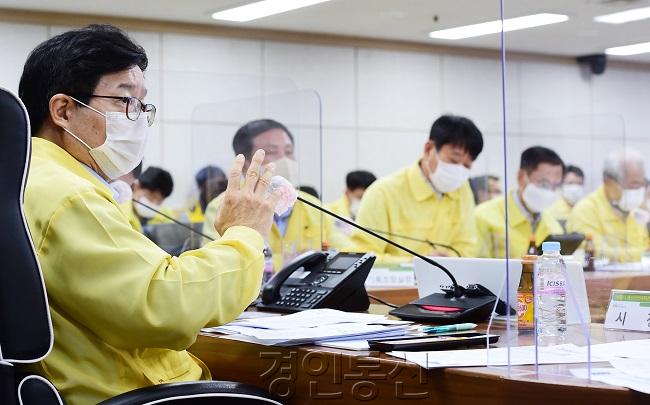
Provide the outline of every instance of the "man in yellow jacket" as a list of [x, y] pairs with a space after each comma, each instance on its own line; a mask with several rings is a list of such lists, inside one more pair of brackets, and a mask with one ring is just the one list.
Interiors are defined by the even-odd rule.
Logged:
[[269, 199], [267, 185], [273, 173], [271, 166], [260, 172], [264, 151], [256, 153], [242, 186], [240, 180], [244, 162], [243, 155], [235, 159], [222, 209], [214, 224], [224, 237], [197, 250], [175, 257], [168, 255], [131, 226], [116, 201], [108, 182], [132, 170], [142, 159], [148, 127], [154, 120], [155, 106], [141, 102], [147, 94], [143, 72], [147, 65], [146, 52], [123, 32], [111, 26], [95, 25], [57, 35], [39, 45], [28, 57], [19, 86], [19, 93], [28, 110], [34, 138], [24, 209], [46, 284], [55, 337], [52, 352], [33, 369], [52, 381], [69, 405], [93, 404], [127, 391], [160, 383], [209, 379], [210, 373], [206, 366], [186, 351], [202, 327], [229, 322], [239, 315], [259, 294], [263, 263], [263, 238], [270, 229], [273, 209], [279, 196], [274, 193]]
[[[467, 258], [475, 255], [477, 238], [473, 216], [474, 202], [472, 193], [468, 183], [469, 170], [483, 148], [482, 134], [470, 119], [458, 116], [445, 115], [437, 119], [432, 126], [429, 139], [425, 144], [423, 157], [413, 164], [373, 183], [365, 192], [357, 218], [359, 224], [385, 234], [390, 232], [389, 238], [421, 254], [428, 255], [454, 255], [453, 248]], [[371, 251], [377, 254], [379, 263], [390, 265], [411, 261], [411, 257], [400, 250], [378, 239], [359, 231], [353, 231], [352, 241], [357, 251]], [[404, 236], [422, 240], [414, 241], [399, 236]]]
[[[275, 216], [268, 240], [273, 256], [274, 270], [278, 271], [291, 259], [303, 252], [309, 250], [321, 250], [323, 243], [340, 250], [345, 249], [349, 244], [349, 240], [334, 228], [332, 219], [319, 211], [298, 201], [289, 211], [280, 217]], [[298, 174], [298, 164], [295, 159], [294, 150], [294, 139], [289, 130], [282, 123], [269, 119], [261, 119], [252, 121], [239, 128], [233, 139], [233, 149], [235, 153], [245, 155], [248, 163], [254, 149], [262, 149], [266, 151], [266, 156], [264, 164], [274, 163], [277, 174], [282, 175], [295, 186], [299, 183]], [[208, 224], [213, 222], [223, 202], [223, 197], [219, 196], [209, 203], [205, 213], [204, 234], [214, 239], [219, 237], [218, 231]], [[298, 196], [315, 204], [321, 204], [319, 200], [309, 194], [299, 191]], [[204, 243], [208, 242], [204, 237]]]
[[584, 186], [585, 181], [584, 172], [579, 167], [572, 165], [567, 166], [563, 181], [561, 198], [560, 198], [546, 211], [561, 224], [565, 228], [572, 209], [585, 195]]
[[538, 145], [525, 150], [521, 155], [520, 168], [517, 175], [518, 188], [505, 196], [490, 200], [479, 205], [476, 209], [476, 220], [480, 241], [480, 257], [506, 258], [506, 197], [508, 212], [509, 232], [508, 257], [513, 258], [521, 258], [526, 253], [533, 235], [537, 246], [550, 234], [564, 233], [561, 225], [545, 211], [549, 207], [559, 198], [559, 191], [562, 185], [563, 174], [565, 167], [560, 157], [554, 151]]
[[[344, 195], [337, 200], [326, 205], [326, 208], [342, 217], [355, 220], [363, 196], [367, 188], [376, 180], [376, 176], [370, 172], [362, 170], [349, 172], [346, 176], [346, 189]], [[335, 220], [335, 225], [338, 230], [349, 236], [354, 228], [348, 224], [339, 220]]]
[[642, 253], [650, 249], [650, 243], [647, 225], [643, 222], [639, 223], [632, 214], [644, 204], [646, 192], [646, 182], [643, 156], [632, 150], [612, 152], [607, 158], [604, 164], [603, 175], [603, 184], [574, 207], [567, 223], [568, 230], [582, 233], [586, 235], [591, 235], [593, 239], [597, 257], [606, 257], [613, 261], [624, 262], [632, 262], [639, 261]]

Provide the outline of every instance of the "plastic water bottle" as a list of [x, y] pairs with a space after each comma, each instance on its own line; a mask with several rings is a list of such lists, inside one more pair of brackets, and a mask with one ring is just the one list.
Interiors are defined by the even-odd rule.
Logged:
[[267, 243], [263, 251], [264, 257], [264, 264], [262, 284], [267, 283], [272, 277], [274, 273], [274, 269], [273, 256], [272, 250], [269, 244]]
[[535, 296], [537, 299], [537, 311], [538, 335], [543, 343], [561, 343], [564, 341], [567, 328], [566, 317], [566, 278], [562, 266], [563, 266], [559, 242], [544, 242], [542, 245], [543, 254], [538, 260], [537, 278]]

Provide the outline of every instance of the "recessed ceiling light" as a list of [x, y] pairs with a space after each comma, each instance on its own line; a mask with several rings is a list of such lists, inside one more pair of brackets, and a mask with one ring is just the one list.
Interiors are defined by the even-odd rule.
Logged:
[[[488, 22], [436, 31], [429, 33], [429, 37], [437, 39], [445, 39], [454, 40], [480, 36], [497, 33], [501, 31], [501, 20]], [[503, 20], [503, 31], [512, 31], [563, 22], [570, 19], [567, 15], [543, 13], [532, 15], [507, 19]]]
[[218, 20], [222, 20], [240, 22], [245, 22], [305, 7], [325, 2], [331, 0], [263, 0], [237, 7], [213, 13], [212, 18]]
[[638, 8], [610, 14], [594, 17], [595, 21], [603, 23], [615, 24], [619, 24], [646, 19], [650, 18], [650, 7], [645, 7], [643, 8]]
[[608, 48], [604, 52], [609, 55], [621, 56], [638, 55], [636, 54], [650, 53], [650, 41], [645, 43], [641, 43], [623, 46]]

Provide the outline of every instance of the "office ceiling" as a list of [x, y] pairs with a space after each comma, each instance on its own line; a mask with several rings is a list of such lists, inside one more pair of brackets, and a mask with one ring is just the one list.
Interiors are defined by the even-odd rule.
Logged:
[[[430, 31], [492, 20], [499, 18], [499, 0], [334, 0], [309, 7], [245, 23], [229, 23], [213, 21], [210, 16], [213, 12], [252, 2], [252, 0], [195, 0], [189, 1], [167, 0], [60, 0], [55, 2], [43, 0], [0, 0], [0, 7], [30, 10], [66, 12], [198, 23], [335, 34], [441, 44], [460, 47], [499, 48], [499, 34], [454, 41], [432, 40], [427, 35]], [[609, 47], [650, 41], [650, 20], [646, 20], [617, 25], [597, 23], [592, 20], [594, 16], [641, 7], [650, 6], [650, 0], [518, 0], [505, 2], [506, 18], [545, 12], [567, 14], [571, 18], [569, 22], [508, 33], [506, 38], [508, 50], [572, 56], [601, 52]], [[618, 58], [617, 59], [650, 62], [650, 54]]]

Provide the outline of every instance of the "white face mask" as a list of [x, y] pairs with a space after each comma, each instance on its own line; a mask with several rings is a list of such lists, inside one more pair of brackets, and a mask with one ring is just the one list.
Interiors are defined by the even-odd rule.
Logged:
[[286, 157], [280, 159], [273, 162], [275, 165], [275, 170], [274, 175], [283, 177], [289, 181], [294, 187], [298, 187], [299, 183], [299, 167], [298, 163], [294, 160]]
[[566, 201], [571, 205], [575, 205], [584, 195], [584, 186], [577, 184], [565, 184], [562, 188], [562, 194]]
[[553, 191], [549, 189], [538, 186], [530, 182], [524, 189], [522, 193], [522, 199], [528, 209], [534, 213], [540, 213], [553, 204], [558, 199], [559, 195], [558, 191]]
[[105, 117], [106, 125], [106, 139], [104, 143], [96, 148], [92, 148], [80, 138], [67, 129], [62, 128], [81, 143], [88, 149], [91, 156], [104, 174], [112, 180], [130, 172], [142, 161], [146, 142], [148, 125], [146, 114], [141, 114], [136, 121], [130, 120], [125, 113], [117, 112], [109, 112], [103, 113], [73, 98], [77, 102]]
[[626, 212], [630, 212], [636, 208], [639, 208], [642, 204], [645, 198], [645, 194], [646, 190], [644, 186], [636, 189], [624, 189], [620, 200], [618, 203], [618, 207], [622, 210]]
[[[149, 219], [154, 217], [158, 213], [154, 211], [144, 206], [145, 205], [138, 204], [138, 202], [134, 202], [133, 205], [136, 212], [140, 217]], [[160, 211], [161, 206], [151, 201], [143, 195], [142, 197], [137, 199], [137, 200], [158, 211]]]
[[451, 192], [459, 188], [469, 179], [470, 171], [464, 166], [460, 164], [453, 164], [442, 161], [438, 154], [437, 159], [437, 166], [435, 171], [429, 174], [429, 179], [436, 190], [442, 193], [446, 193]]
[[116, 180], [112, 182], [111, 181], [110, 186], [114, 191], [117, 195], [115, 199], [118, 204], [122, 204], [132, 199], [133, 194], [131, 186], [127, 183], [121, 180]]
[[356, 218], [360, 205], [360, 200], [356, 198], [352, 198], [350, 201], [350, 208], [349, 208], [352, 218]]

